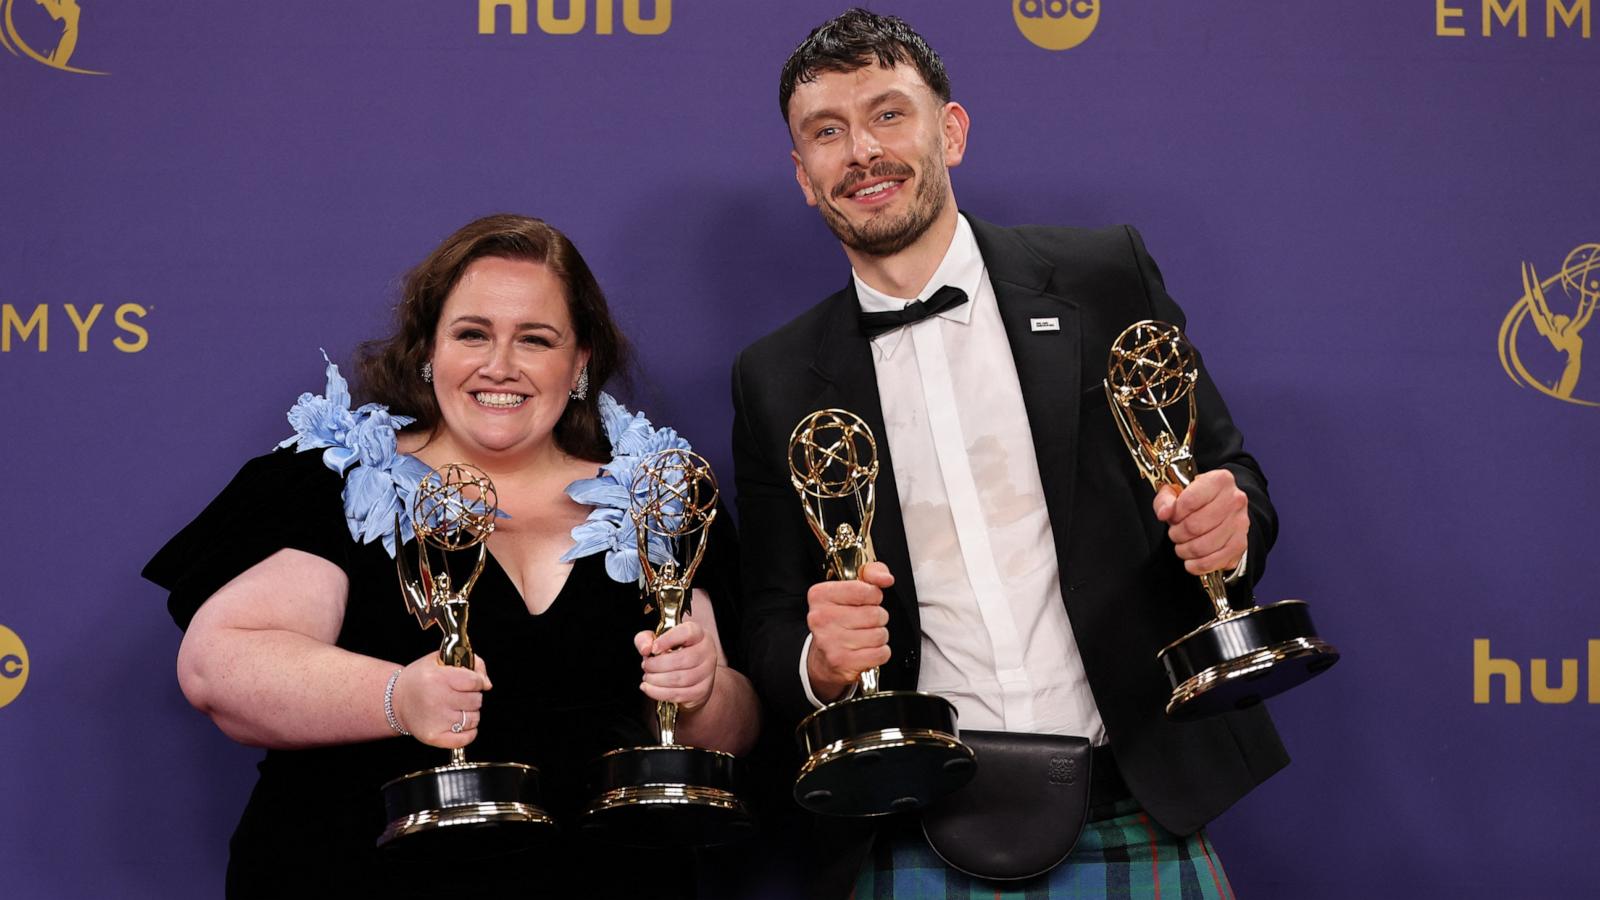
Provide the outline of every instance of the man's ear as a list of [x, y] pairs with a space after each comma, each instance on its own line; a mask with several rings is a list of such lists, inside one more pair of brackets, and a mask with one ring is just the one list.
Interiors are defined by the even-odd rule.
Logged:
[[805, 170], [800, 157], [797, 151], [791, 150], [791, 157], [795, 166], [795, 177], [808, 205], [814, 207], [818, 204], [815, 190]]
[[966, 151], [970, 126], [970, 118], [966, 110], [958, 103], [952, 101], [945, 104], [942, 113], [941, 128], [942, 126], [944, 158], [946, 167], [953, 168], [959, 165], [963, 159]]

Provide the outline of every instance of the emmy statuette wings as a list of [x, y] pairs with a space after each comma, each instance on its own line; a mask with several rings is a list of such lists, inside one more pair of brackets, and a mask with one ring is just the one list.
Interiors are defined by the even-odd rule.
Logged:
[[[799, 804], [817, 813], [847, 816], [872, 816], [920, 809], [967, 783], [975, 772], [974, 752], [959, 740], [954, 706], [942, 697], [913, 691], [883, 691], [877, 668], [861, 673], [855, 696], [825, 706], [801, 721], [796, 734], [806, 757], [795, 782], [794, 795]], [[811, 413], [796, 426], [789, 441], [790, 480], [800, 499], [806, 521], [824, 549], [828, 580], [853, 580], [874, 557], [870, 531], [875, 508], [875, 480], [879, 470], [876, 440], [865, 422], [849, 411], [830, 409]]]
[[[487, 475], [471, 466], [451, 464], [423, 476], [410, 511], [417, 555], [416, 571], [409, 565], [405, 546], [396, 547], [396, 565], [405, 606], [423, 628], [438, 626], [442, 634], [439, 663], [471, 669], [475, 661], [467, 630], [470, 594], [487, 561], [486, 539], [493, 530], [499, 507], [494, 487]], [[460, 748], [452, 749], [449, 764], [404, 775], [383, 786], [382, 793], [389, 823], [377, 843], [381, 847], [427, 842], [435, 849], [449, 849], [461, 843], [477, 854], [517, 850], [549, 833], [554, 820], [541, 808], [538, 770], [520, 763], [472, 763]], [[468, 552], [477, 550], [471, 572], [457, 587], [450, 569], [450, 554]], [[435, 565], [429, 550], [437, 551], [439, 563]]]
[[[1600, 244], [1591, 243], [1578, 246], [1568, 254], [1559, 272], [1542, 281], [1531, 262], [1522, 263], [1522, 294], [1503, 319], [1498, 338], [1499, 357], [1505, 373], [1516, 383], [1563, 402], [1591, 408], [1600, 406], [1593, 392], [1584, 390], [1582, 358], [1585, 332], [1600, 307]], [[1521, 338], [1523, 326], [1531, 323], [1545, 346], [1534, 340], [1524, 347]], [[1552, 307], [1551, 296], [1564, 296], [1570, 312]], [[1524, 353], [1538, 353], [1533, 369], [1523, 360]], [[1559, 286], [1560, 294], [1550, 292]]]
[[[753, 835], [755, 821], [735, 790], [734, 758], [728, 753], [683, 745], [676, 741], [678, 704], [661, 700], [655, 705], [660, 739], [657, 745], [617, 749], [606, 754], [594, 763], [595, 797], [584, 815], [582, 829], [616, 843], [642, 847], [685, 848], [729, 843]], [[689, 611], [694, 575], [706, 552], [710, 527], [717, 515], [718, 487], [709, 463], [688, 448], [670, 448], [643, 459], [634, 476], [629, 514], [634, 524], [643, 584], [659, 613], [654, 633], [658, 637], [681, 623]], [[674, 551], [664, 563], [652, 560], [652, 544], [664, 540]]]
[[[1216, 615], [1209, 621], [1168, 645], [1158, 655], [1174, 688], [1165, 712], [1174, 719], [1188, 719], [1246, 708], [1308, 680], [1338, 662], [1339, 652], [1318, 637], [1304, 601], [1292, 600], [1241, 610], [1231, 608], [1221, 572], [1209, 572], [1199, 577]], [[1193, 448], [1197, 417], [1196, 384], [1200, 373], [1196, 353], [1179, 328], [1169, 323], [1147, 320], [1128, 326], [1111, 345], [1104, 387], [1116, 425], [1140, 473], [1157, 490], [1166, 485], [1182, 491], [1198, 474]], [[1186, 400], [1187, 420], [1180, 437], [1167, 416], [1171, 408]], [[1147, 431], [1141, 416], [1152, 426]]]

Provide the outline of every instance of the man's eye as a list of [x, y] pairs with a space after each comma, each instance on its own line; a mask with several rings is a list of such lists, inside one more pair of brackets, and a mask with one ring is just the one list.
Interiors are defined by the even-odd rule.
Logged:
[[831, 126], [819, 129], [815, 136], [818, 140], [830, 138], [838, 134], [840, 130], [836, 127]]

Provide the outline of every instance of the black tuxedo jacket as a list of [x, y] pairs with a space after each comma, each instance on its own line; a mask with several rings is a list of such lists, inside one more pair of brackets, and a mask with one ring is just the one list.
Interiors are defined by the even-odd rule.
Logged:
[[[1176, 834], [1191, 834], [1288, 761], [1264, 708], [1178, 725], [1163, 714], [1170, 689], [1156, 652], [1208, 618], [1210, 607], [1196, 578], [1185, 573], [1151, 507], [1152, 490], [1140, 477], [1116, 429], [1102, 386], [1110, 343], [1128, 324], [1151, 317], [1184, 326], [1184, 316], [1165, 290], [1159, 271], [1134, 229], [999, 228], [969, 217], [995, 292], [1019, 376], [1052, 526], [1066, 610], [1112, 749], [1131, 790], [1149, 814]], [[751, 676], [781, 729], [790, 729], [811, 710], [800, 681], [799, 660], [807, 629], [806, 589], [823, 576], [822, 549], [807, 525], [787, 471], [787, 440], [797, 421], [815, 410], [838, 407], [860, 414], [879, 438], [880, 470], [873, 536], [876, 553], [898, 579], [886, 593], [892, 660], [880, 670], [884, 689], [914, 689], [918, 679], [920, 637], [918, 606], [869, 342], [857, 326], [857, 300], [853, 283], [742, 352], [733, 368], [734, 454], [743, 547], [744, 641]], [[1201, 367], [1195, 451], [1201, 472], [1226, 466], [1250, 499], [1249, 579], [1259, 578], [1277, 528], [1264, 477], [1244, 446], [1221, 397]], [[1058, 318], [1060, 331], [1032, 332], [1030, 318]]]

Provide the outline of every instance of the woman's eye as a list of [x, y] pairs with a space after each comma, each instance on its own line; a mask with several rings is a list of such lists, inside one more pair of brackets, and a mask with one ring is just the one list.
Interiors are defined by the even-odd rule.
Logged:
[[547, 347], [551, 346], [551, 342], [547, 337], [540, 335], [526, 335], [521, 339], [524, 344], [541, 347]]
[[485, 339], [486, 335], [481, 330], [475, 329], [466, 329], [457, 333], [456, 339], [460, 341], [477, 341]]

